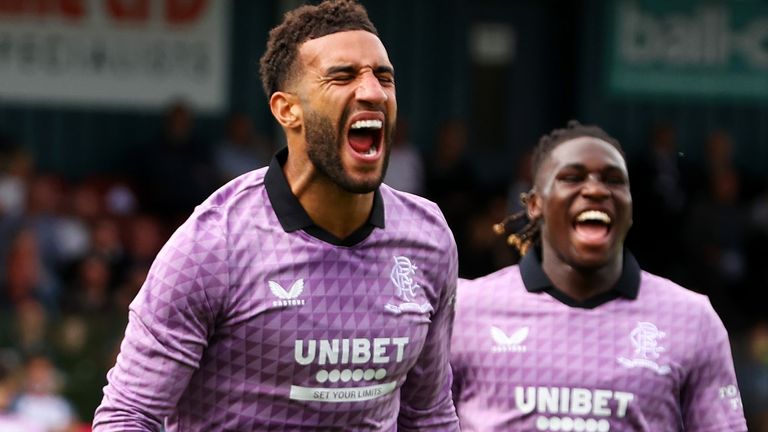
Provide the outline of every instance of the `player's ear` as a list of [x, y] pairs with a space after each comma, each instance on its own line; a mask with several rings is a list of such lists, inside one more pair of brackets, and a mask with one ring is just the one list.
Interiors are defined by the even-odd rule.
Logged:
[[523, 201], [526, 206], [527, 214], [529, 219], [532, 220], [538, 219], [541, 215], [542, 211], [541, 206], [541, 199], [539, 195], [534, 188], [524, 195]]
[[270, 98], [270, 108], [272, 113], [275, 118], [283, 127], [291, 129], [300, 126], [303, 122], [303, 111], [297, 95], [290, 93], [278, 91], [272, 94]]

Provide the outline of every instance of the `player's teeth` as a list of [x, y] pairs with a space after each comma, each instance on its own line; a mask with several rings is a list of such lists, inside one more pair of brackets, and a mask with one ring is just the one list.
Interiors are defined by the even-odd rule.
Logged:
[[595, 210], [590, 210], [582, 213], [577, 216], [577, 222], [594, 221], [599, 221], [604, 223], [609, 224], [611, 221], [610, 217], [604, 212]]
[[383, 124], [382, 120], [358, 120], [351, 125], [351, 129], [359, 129], [366, 128], [377, 129], [381, 129]]
[[364, 154], [367, 156], [371, 156], [375, 155], [377, 150], [376, 146], [371, 146], [367, 152]]

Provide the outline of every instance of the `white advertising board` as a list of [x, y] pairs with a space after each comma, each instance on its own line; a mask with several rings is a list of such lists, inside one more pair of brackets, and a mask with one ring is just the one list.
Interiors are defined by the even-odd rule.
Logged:
[[229, 0], [14, 0], [0, 2], [0, 102], [7, 101], [138, 108], [160, 108], [175, 99], [183, 99], [201, 111], [220, 111], [226, 106], [229, 63], [228, 44]]

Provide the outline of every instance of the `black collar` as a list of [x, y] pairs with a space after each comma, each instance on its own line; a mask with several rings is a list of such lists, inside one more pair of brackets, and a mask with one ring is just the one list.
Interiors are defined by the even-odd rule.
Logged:
[[376, 227], [385, 228], [384, 205], [379, 189], [375, 190], [372, 210], [368, 221], [361, 227], [344, 239], [340, 239], [315, 224], [303, 208], [297, 198], [293, 195], [282, 168], [288, 158], [288, 150], [286, 146], [275, 154], [269, 166], [264, 180], [266, 191], [273, 208], [282, 227], [285, 232], [290, 232], [302, 230], [319, 239], [332, 244], [342, 246], [353, 246], [366, 238]]
[[542, 269], [540, 247], [535, 247], [521, 259], [519, 267], [526, 290], [531, 293], [546, 292], [568, 306], [591, 309], [621, 296], [633, 300], [637, 298], [639, 290], [641, 269], [633, 255], [626, 249], [624, 250], [622, 272], [619, 279], [613, 288], [606, 292], [598, 294], [583, 301], [578, 301], [572, 298], [554, 286]]

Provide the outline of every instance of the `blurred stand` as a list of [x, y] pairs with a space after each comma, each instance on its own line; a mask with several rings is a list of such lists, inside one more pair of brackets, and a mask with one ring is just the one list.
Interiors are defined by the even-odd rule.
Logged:
[[18, 377], [14, 376], [8, 360], [4, 358], [0, 362], [0, 431], [7, 432], [46, 432], [45, 428], [27, 419], [13, 410], [11, 406], [19, 392], [19, 388]]
[[162, 129], [156, 139], [143, 146], [137, 153], [134, 161], [133, 180], [139, 187], [140, 201], [146, 210], [167, 219], [169, 223], [177, 225], [187, 218], [194, 208], [219, 186], [214, 165], [211, 145], [195, 135], [194, 124], [194, 114], [191, 107], [181, 100], [172, 104], [167, 108]]
[[397, 121], [397, 125], [393, 139], [388, 168], [383, 182], [396, 189], [414, 194], [423, 196], [425, 192], [424, 163], [422, 156], [417, 146], [411, 141], [410, 132], [410, 124], [404, 117], [400, 116]]
[[757, 324], [741, 336], [736, 339], [736, 348], [734, 352], [735, 364], [745, 410], [748, 421], [749, 430], [753, 432], [768, 432], [768, 321], [764, 321]]
[[48, 432], [68, 432], [73, 430], [76, 426], [75, 414], [71, 405], [60, 393], [62, 377], [56, 369], [50, 359], [43, 355], [32, 355], [25, 361], [21, 390], [14, 403], [14, 411], [18, 416]]
[[[629, 155], [629, 167], [631, 188], [634, 205], [634, 224], [628, 236], [629, 247], [648, 271], [677, 279], [681, 284], [685, 265], [679, 258], [683, 250], [683, 239], [680, 228], [690, 204], [694, 185], [700, 182], [700, 176], [679, 148], [676, 130], [670, 124], [660, 124], [653, 127], [647, 146], [639, 154]], [[664, 240], [664, 247], [659, 247], [659, 238]]]
[[227, 121], [224, 137], [218, 144], [214, 152], [214, 162], [218, 179], [222, 184], [242, 174], [268, 165], [274, 152], [274, 148], [268, 138], [256, 133], [251, 119], [246, 113], [236, 112], [230, 115]]

